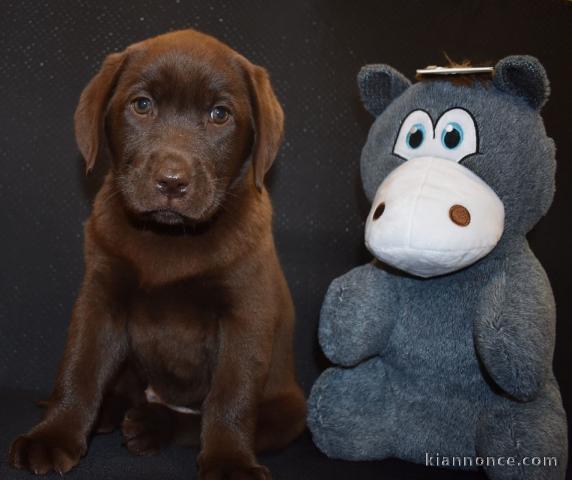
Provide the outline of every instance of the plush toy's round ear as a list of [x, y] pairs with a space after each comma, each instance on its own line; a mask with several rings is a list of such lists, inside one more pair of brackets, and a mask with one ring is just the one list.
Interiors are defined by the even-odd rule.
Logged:
[[531, 56], [520, 55], [518, 56], [509, 56], [499, 61], [495, 67], [493, 82], [498, 89], [507, 93], [524, 98], [531, 107], [537, 110], [541, 109], [548, 99], [550, 91], [549, 82], [545, 69], [537, 59]]
[[362, 101], [365, 107], [372, 115], [377, 116], [381, 114], [390, 103], [412, 84], [411, 82], [399, 72], [390, 66], [382, 64], [373, 64], [362, 67], [358, 75], [358, 85]]

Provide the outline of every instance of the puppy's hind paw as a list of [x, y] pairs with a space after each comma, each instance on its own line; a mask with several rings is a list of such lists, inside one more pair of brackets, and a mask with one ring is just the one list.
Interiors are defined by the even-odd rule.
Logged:
[[162, 448], [170, 444], [173, 439], [174, 426], [172, 424], [172, 417], [168, 409], [162, 405], [150, 404], [146, 404], [141, 406], [130, 409], [125, 415], [121, 428], [123, 436], [123, 443], [131, 453], [138, 455], [145, 456], [158, 454]]

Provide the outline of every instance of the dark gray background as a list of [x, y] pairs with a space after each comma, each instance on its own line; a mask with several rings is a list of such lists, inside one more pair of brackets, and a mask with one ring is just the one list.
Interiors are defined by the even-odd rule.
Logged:
[[[369, 208], [359, 185], [358, 160], [371, 120], [358, 101], [355, 76], [362, 64], [377, 62], [390, 63], [411, 78], [416, 67], [443, 63], [444, 51], [455, 60], [494, 61], [508, 54], [525, 53], [537, 56], [545, 66], [552, 82], [552, 97], [544, 111], [547, 129], [558, 145], [557, 195], [551, 211], [530, 236], [531, 246], [549, 273], [558, 303], [558, 338], [554, 364], [568, 411], [572, 411], [572, 376], [570, 369], [572, 295], [570, 289], [572, 235], [570, 230], [572, 139], [571, 60], [572, 2], [554, 0], [482, 1], [477, 0], [405, 1], [184, 1], [8, 1], [0, 0], [0, 261], [0, 479], [28, 477], [8, 469], [3, 459], [11, 438], [32, 426], [40, 414], [30, 401], [48, 394], [62, 349], [68, 319], [82, 273], [82, 223], [87, 217], [102, 169], [86, 180], [73, 136], [72, 117], [78, 96], [107, 53], [164, 31], [192, 26], [214, 35], [268, 69], [287, 116], [286, 139], [268, 182], [275, 207], [275, 230], [279, 251], [295, 300], [298, 316], [296, 343], [298, 377], [307, 393], [325, 363], [317, 347], [316, 332], [319, 308], [327, 285], [333, 278], [369, 258], [363, 246], [363, 221]], [[261, 457], [278, 479], [369, 479], [482, 478], [478, 475], [425, 469], [398, 461], [359, 463], [329, 461], [313, 447], [307, 435], [284, 452]], [[195, 452], [174, 448], [153, 459], [130, 458], [117, 435], [96, 438], [88, 455], [69, 478], [119, 478], [124, 479], [193, 478]]]

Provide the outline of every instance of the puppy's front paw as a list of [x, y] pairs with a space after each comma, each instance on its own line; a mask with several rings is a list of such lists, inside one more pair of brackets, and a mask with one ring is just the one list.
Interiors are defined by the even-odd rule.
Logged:
[[33, 473], [42, 475], [54, 471], [60, 475], [67, 472], [79, 463], [80, 458], [86, 452], [86, 446], [80, 442], [75, 441], [68, 436], [63, 434], [49, 431], [36, 431], [19, 437], [15, 439], [10, 448], [8, 461], [11, 466], [20, 469], [26, 469]]
[[264, 466], [256, 464], [244, 464], [235, 460], [218, 459], [214, 458], [207, 459], [201, 454], [198, 461], [199, 471], [199, 480], [271, 480], [272, 476], [268, 468]]

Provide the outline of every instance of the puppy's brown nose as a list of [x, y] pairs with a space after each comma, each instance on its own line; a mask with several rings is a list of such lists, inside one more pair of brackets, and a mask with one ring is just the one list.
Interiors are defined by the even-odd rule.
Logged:
[[156, 179], [156, 188], [161, 194], [171, 198], [178, 198], [183, 197], [186, 193], [188, 188], [189, 182], [186, 174], [179, 170], [166, 170], [159, 173]]

